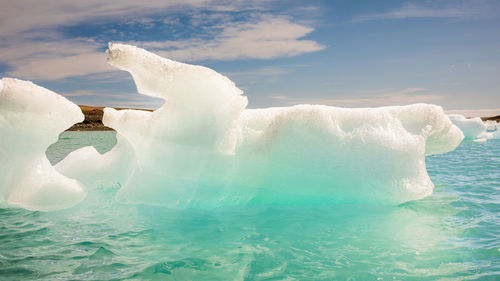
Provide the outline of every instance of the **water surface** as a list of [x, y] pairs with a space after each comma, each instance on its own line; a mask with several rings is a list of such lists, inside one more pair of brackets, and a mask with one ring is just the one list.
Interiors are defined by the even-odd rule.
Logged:
[[[287, 280], [500, 280], [500, 140], [493, 140], [483, 144], [463, 143], [455, 152], [427, 157], [427, 169], [436, 186], [433, 195], [424, 199], [392, 207], [356, 204], [327, 206], [257, 206], [222, 208], [211, 210], [172, 210], [160, 207], [121, 204], [114, 201], [115, 188], [111, 187], [90, 191], [84, 202], [70, 209], [54, 212], [33, 212], [20, 209], [0, 209], [0, 280]], [[60, 141], [48, 149], [47, 154], [52, 163], [59, 161], [69, 152], [85, 145], [94, 145], [101, 153], [110, 149], [116, 142], [114, 132], [65, 132], [60, 137]]]

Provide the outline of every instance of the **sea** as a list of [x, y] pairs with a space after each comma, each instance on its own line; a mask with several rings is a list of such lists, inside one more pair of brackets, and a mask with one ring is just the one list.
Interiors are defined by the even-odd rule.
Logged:
[[[185, 209], [175, 210], [156, 206], [123, 204], [115, 200], [116, 186], [103, 186], [89, 192], [87, 198], [75, 207], [59, 211], [43, 212], [12, 208], [0, 209], [0, 280], [349, 280], [500, 280], [500, 139], [484, 143], [464, 142], [453, 152], [427, 157], [426, 162], [428, 172], [435, 185], [434, 193], [426, 198], [394, 206], [351, 204], [313, 206], [247, 206], [219, 208], [208, 210]], [[101, 154], [109, 150], [116, 144], [115, 132], [63, 132], [58, 142], [49, 147], [46, 153], [51, 163], [56, 163], [77, 148], [93, 145]]]

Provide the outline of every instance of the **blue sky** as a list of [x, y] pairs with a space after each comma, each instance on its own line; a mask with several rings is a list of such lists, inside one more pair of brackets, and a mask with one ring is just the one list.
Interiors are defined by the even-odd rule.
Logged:
[[500, 1], [289, 1], [236, 1], [178, 0], [164, 1], [94, 0], [74, 2], [58, 0], [40, 1], [19, 0], [0, 3], [0, 76], [30, 80], [61, 94], [79, 104], [111, 106], [155, 108], [163, 102], [137, 94], [129, 73], [114, 69], [105, 62], [105, 51], [109, 40], [137, 45], [171, 59], [207, 66], [227, 76], [243, 89], [249, 100], [249, 107], [285, 106], [306, 103], [351, 107], [380, 106], [421, 102], [438, 104], [450, 112], [460, 112], [470, 115], [487, 115], [500, 114]]

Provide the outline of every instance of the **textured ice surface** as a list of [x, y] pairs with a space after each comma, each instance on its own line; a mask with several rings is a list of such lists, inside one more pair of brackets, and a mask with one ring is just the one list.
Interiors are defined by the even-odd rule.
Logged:
[[486, 133], [489, 138], [498, 139], [500, 138], [500, 129], [499, 124], [497, 121], [493, 120], [488, 120], [484, 122], [484, 123], [486, 127]]
[[53, 210], [69, 207], [77, 203], [85, 197], [85, 191], [82, 185], [75, 180], [62, 175], [55, 170], [46, 157], [45, 152], [48, 146], [57, 141], [59, 133], [68, 128], [75, 123], [83, 121], [84, 117], [80, 109], [62, 96], [29, 82], [8, 78], [3, 78], [0, 83], [0, 204], [16, 205], [31, 210]]
[[484, 123], [486, 127], [487, 130], [490, 131], [496, 131], [498, 129], [499, 125], [495, 120], [486, 120]]
[[[227, 78], [206, 67], [185, 64], [162, 58], [137, 47], [119, 44], [109, 44], [108, 63], [130, 72], [141, 94], [165, 99], [165, 105], [153, 112], [105, 109], [103, 124], [118, 130], [118, 146], [110, 152], [102, 156], [88, 148], [76, 151], [57, 165], [57, 169], [90, 185], [88, 174], [81, 171], [106, 170], [106, 180], [116, 181], [122, 186], [117, 195], [118, 199], [128, 202], [166, 205], [170, 207], [198, 207], [207, 208], [231, 205], [271, 204], [310, 204], [340, 202], [372, 202], [380, 204], [395, 204], [424, 197], [432, 193], [433, 185], [426, 172], [425, 155], [451, 151], [462, 141], [463, 133], [453, 125], [440, 107], [424, 104], [376, 108], [350, 109], [316, 105], [300, 105], [291, 107], [244, 110], [247, 102], [241, 91]], [[106, 163], [96, 167], [82, 168], [79, 159], [87, 157], [93, 159], [88, 163]], [[118, 156], [128, 160], [117, 160]]]
[[470, 118], [466, 118], [465, 116], [457, 114], [452, 114], [448, 115], [450, 119], [453, 123], [455, 125], [461, 129], [465, 137], [465, 139], [474, 141], [479, 142], [485, 142], [487, 139], [496, 138], [497, 132], [488, 132], [488, 125], [482, 121], [479, 117]]

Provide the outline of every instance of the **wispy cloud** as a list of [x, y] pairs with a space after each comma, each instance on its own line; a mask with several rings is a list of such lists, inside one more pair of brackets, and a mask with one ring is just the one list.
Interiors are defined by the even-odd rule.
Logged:
[[280, 105], [309, 104], [320, 104], [343, 107], [373, 107], [395, 105], [400, 105], [416, 103], [431, 103], [444, 98], [440, 95], [434, 94], [429, 90], [425, 88], [405, 88], [400, 90], [390, 89], [385, 89], [369, 91], [365, 91], [354, 94], [352, 98], [337, 98], [323, 97], [299, 98], [287, 97], [283, 95], [273, 95], [268, 97], [277, 101]]
[[[62, 0], [34, 1], [20, 0], [1, 4], [0, 15], [0, 63], [8, 67], [7, 75], [31, 80], [42, 81], [58, 80], [71, 77], [116, 71], [105, 63], [103, 50], [107, 43], [103, 38], [74, 38], [67, 34], [62, 34], [62, 28], [88, 22], [103, 22], [120, 21], [130, 30], [146, 30], [157, 26], [177, 25], [182, 30], [187, 30], [184, 23], [168, 16], [181, 10], [184, 14], [189, 14], [189, 25], [194, 29], [202, 29], [198, 34], [191, 34], [188, 39], [156, 41], [139, 41], [131, 43], [154, 50], [161, 55], [183, 61], [250, 59], [268, 59], [282, 57], [289, 57], [324, 49], [323, 44], [302, 38], [315, 30], [311, 27], [297, 23], [285, 17], [267, 15], [265, 10], [266, 0], [251, 1], [191, 0], [176, 0], [166, 1], [160, 0], [141, 2], [129, 0], [116, 0], [102, 1], [98, 0], [80, 1], [68, 3]], [[249, 15], [235, 21], [232, 12], [239, 13], [243, 10], [249, 11]]]
[[77, 90], [75, 91], [66, 92], [60, 93], [60, 94], [66, 97], [78, 97], [91, 96], [95, 96], [98, 94], [94, 91], [84, 90]]
[[438, 2], [430, 5], [407, 3], [404, 4], [398, 8], [388, 11], [368, 14], [356, 16], [352, 18], [351, 22], [362, 22], [378, 20], [400, 19], [417, 18], [471, 18], [489, 14], [494, 11], [498, 11], [499, 4], [491, 1], [462, 1], [460, 2], [453, 2], [446, 4], [440, 4], [444, 2]]
[[230, 72], [222, 73], [225, 75], [237, 84], [240, 89], [246, 90], [247, 86], [261, 83], [283, 81], [281, 80], [286, 79], [286, 75], [293, 72], [293, 68], [283, 67], [269, 66], [264, 67], [256, 68], [235, 72]]
[[34, 59], [27, 61], [23, 64], [19, 64], [8, 74], [17, 77], [24, 77], [35, 80], [56, 80], [68, 77], [80, 76], [87, 75], [91, 73], [96, 73], [112, 71], [117, 71], [113, 67], [106, 63], [106, 57], [104, 53], [99, 52], [97, 53], [88, 53], [71, 56], [59, 57], [43, 59]]
[[445, 108], [445, 113], [450, 114], [459, 114], [463, 115], [467, 117], [491, 117], [500, 115], [500, 108], [495, 108], [491, 109], [458, 109], [446, 110]]
[[226, 73], [228, 75], [234, 77], [245, 76], [243, 77], [254, 76], [269, 76], [282, 75], [291, 72], [291, 69], [278, 67], [270, 66], [266, 67], [265, 67], [254, 69], [252, 69], [245, 71]]
[[313, 28], [294, 23], [285, 18], [276, 18], [264, 17], [258, 21], [241, 24], [228, 23], [221, 33], [216, 35], [214, 39], [204, 39], [196, 38], [184, 40], [170, 41], [131, 42], [147, 48], [154, 48], [159, 53], [167, 57], [184, 61], [217, 60], [252, 59], [268, 59], [280, 57], [288, 57], [323, 50], [324, 46], [314, 41], [301, 39], [314, 30]]
[[[157, 14], [163, 12], [168, 9], [179, 9], [185, 7], [203, 7], [207, 8], [211, 6], [215, 8], [218, 6], [216, 1], [204, 0], [171, 0], [167, 1], [161, 0], [140, 1], [130, 0], [109, 0], [105, 1], [97, 0], [75, 1], [56, 0], [36, 1], [19, 0], [17, 1], [3, 1], [1, 5], [0, 14], [0, 32], [3, 36], [10, 35], [14, 35], [24, 32], [31, 32], [61, 26], [68, 26], [77, 23], [92, 20], [97, 20], [101, 22], [106, 22], [118, 18], [136, 18], [145, 15]], [[229, 7], [241, 5], [241, 1], [236, 1], [232, 4], [226, 3]]]

